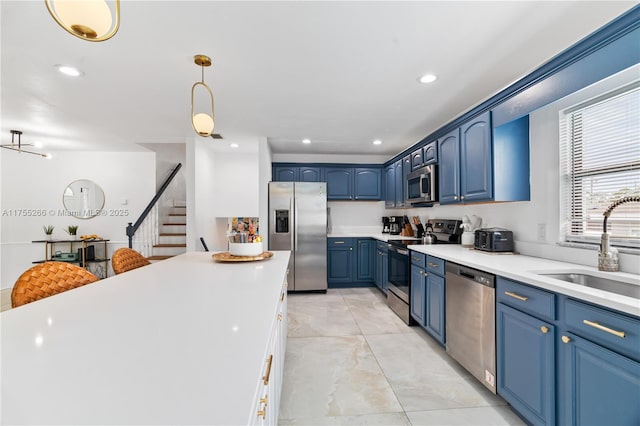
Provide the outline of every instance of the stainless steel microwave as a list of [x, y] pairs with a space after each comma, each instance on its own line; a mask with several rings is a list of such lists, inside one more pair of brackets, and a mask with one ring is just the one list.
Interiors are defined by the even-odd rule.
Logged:
[[437, 202], [437, 188], [436, 183], [437, 167], [434, 163], [423, 167], [407, 175], [407, 201], [412, 204], [423, 203], [430, 203]]

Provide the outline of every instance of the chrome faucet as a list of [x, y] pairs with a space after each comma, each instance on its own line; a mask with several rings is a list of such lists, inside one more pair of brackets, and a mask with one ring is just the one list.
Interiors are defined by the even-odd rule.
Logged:
[[619, 266], [618, 253], [617, 249], [610, 247], [609, 235], [607, 232], [607, 221], [613, 210], [620, 205], [629, 202], [640, 202], [640, 196], [627, 196], [629, 197], [624, 197], [616, 201], [609, 206], [603, 214], [604, 215], [603, 226], [603, 232], [601, 238], [601, 243], [598, 255], [598, 270], [603, 271], [615, 272], [619, 271]]

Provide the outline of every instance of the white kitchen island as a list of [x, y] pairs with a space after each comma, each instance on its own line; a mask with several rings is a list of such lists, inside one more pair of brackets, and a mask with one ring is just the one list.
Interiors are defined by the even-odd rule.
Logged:
[[211, 253], [188, 253], [1, 313], [1, 424], [172, 424], [195, 424], [224, 425], [276, 423], [286, 336], [286, 272], [290, 253], [282, 250], [267, 260], [252, 262], [215, 263]]

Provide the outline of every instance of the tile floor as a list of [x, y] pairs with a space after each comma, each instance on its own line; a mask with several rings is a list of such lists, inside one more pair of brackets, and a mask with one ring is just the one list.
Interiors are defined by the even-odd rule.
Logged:
[[290, 294], [288, 301], [288, 337], [279, 425], [524, 425], [504, 401], [487, 390], [446, 354], [444, 350], [420, 326], [408, 327], [388, 308], [383, 294], [377, 288], [331, 289], [325, 294]]

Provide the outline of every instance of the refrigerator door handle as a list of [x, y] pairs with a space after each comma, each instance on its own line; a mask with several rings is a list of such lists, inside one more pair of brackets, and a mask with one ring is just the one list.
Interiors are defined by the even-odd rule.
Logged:
[[293, 235], [294, 241], [293, 243], [294, 251], [298, 251], [298, 222], [297, 218], [298, 212], [298, 205], [297, 200], [293, 200], [294, 206], [294, 237]]

